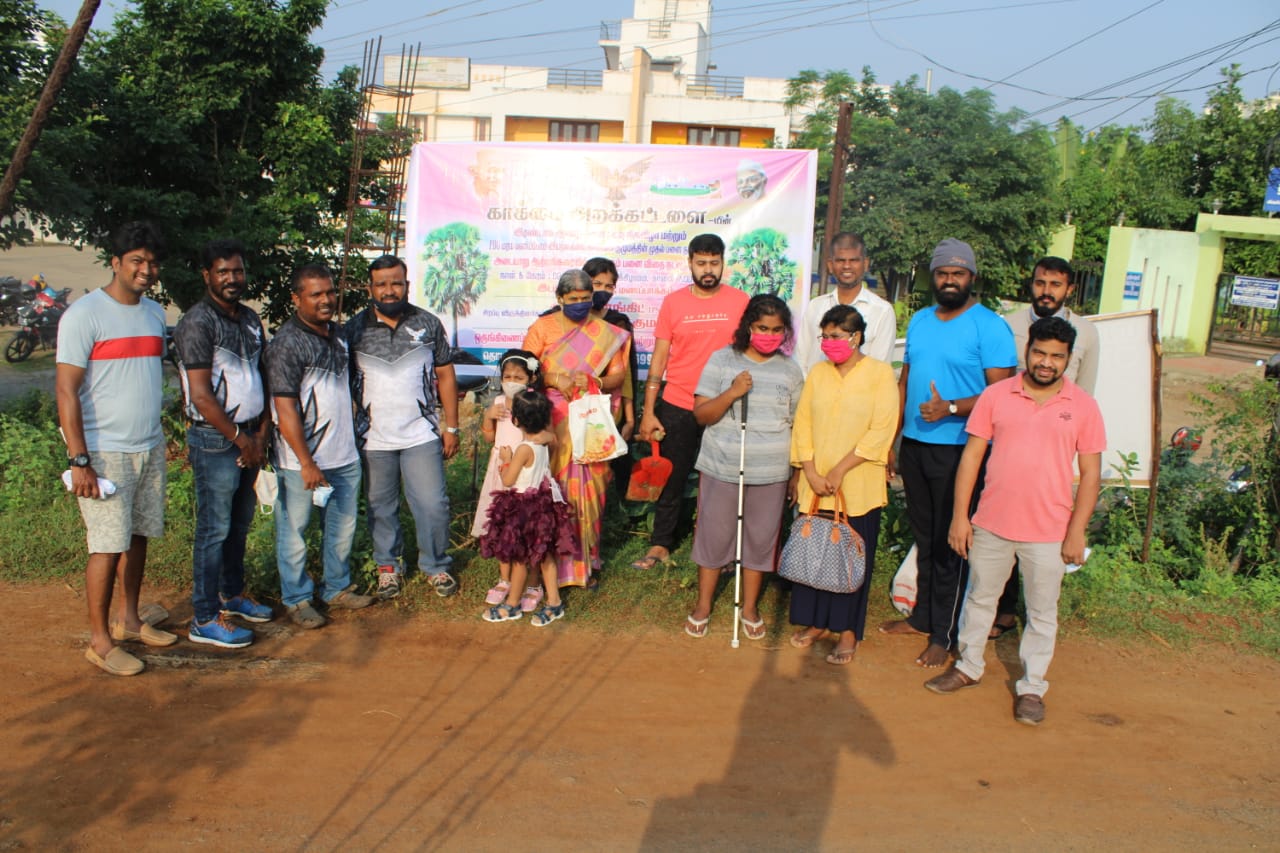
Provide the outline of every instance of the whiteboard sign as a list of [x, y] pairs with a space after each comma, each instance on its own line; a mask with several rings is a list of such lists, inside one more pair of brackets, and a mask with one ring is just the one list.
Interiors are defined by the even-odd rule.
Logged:
[[1117, 486], [1123, 478], [1115, 467], [1121, 464], [1121, 456], [1136, 452], [1138, 464], [1129, 475], [1131, 485], [1150, 487], [1154, 455], [1160, 449], [1153, 446], [1156, 395], [1159, 391], [1159, 377], [1156, 373], [1153, 330], [1157, 318], [1154, 310], [1092, 316], [1088, 318], [1098, 331], [1100, 359], [1105, 368], [1099, 370], [1094, 395], [1100, 407], [1106, 430], [1107, 448], [1102, 457], [1103, 482]]

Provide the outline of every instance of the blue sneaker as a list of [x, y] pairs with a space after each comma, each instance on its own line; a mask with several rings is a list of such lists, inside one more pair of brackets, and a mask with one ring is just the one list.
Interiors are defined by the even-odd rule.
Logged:
[[221, 611], [222, 616], [237, 616], [247, 621], [258, 623], [271, 621], [274, 613], [270, 607], [257, 602], [251, 597], [243, 593], [230, 599], [223, 600]]
[[252, 644], [255, 635], [250, 629], [230, 624], [223, 616], [219, 616], [205, 623], [200, 623], [193, 618], [189, 628], [189, 640], [194, 643], [213, 645], [224, 648], [242, 648]]

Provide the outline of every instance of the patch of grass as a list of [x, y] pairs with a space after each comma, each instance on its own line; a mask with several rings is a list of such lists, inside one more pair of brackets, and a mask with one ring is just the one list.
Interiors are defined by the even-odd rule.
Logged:
[[[1231, 570], [1227, 535], [1201, 534], [1196, 558], [1178, 550], [1182, 541], [1153, 540], [1150, 558], [1143, 563], [1132, 555], [1143, 501], [1105, 501], [1097, 520], [1114, 534], [1098, 536], [1090, 561], [1064, 581], [1061, 608], [1063, 632], [1096, 634], [1136, 642], [1156, 641], [1174, 647], [1209, 641], [1280, 657], [1280, 576], [1273, 565], [1258, 565], [1246, 573]], [[10, 581], [64, 581], [78, 588], [83, 585], [84, 534], [76, 504], [57, 479], [66, 464], [51, 397], [35, 392], [8, 404], [0, 414], [0, 578]], [[565, 589], [569, 618], [565, 624], [612, 632], [657, 626], [676, 632], [695, 601], [697, 578], [686, 536], [670, 563], [645, 572], [629, 568], [648, 549], [649, 508], [620, 502], [611, 494], [603, 524], [603, 570], [598, 590]], [[489, 448], [478, 441], [473, 412], [464, 412], [464, 447], [445, 469], [452, 510], [451, 548], [460, 594], [443, 601], [414, 569], [417, 560], [412, 516], [402, 507], [408, 577], [403, 596], [389, 605], [409, 618], [426, 612], [433, 618], [476, 620], [484, 607], [483, 596], [497, 578], [497, 561], [482, 558], [470, 533], [476, 502], [474, 484], [482, 480]], [[193, 477], [187, 462], [181, 420], [171, 411], [165, 419], [169, 451], [169, 484], [165, 536], [149, 544], [148, 583], [172, 588], [182, 595], [189, 587], [195, 509]], [[883, 515], [867, 625], [896, 616], [889, 600], [889, 585], [910, 540], [900, 493], [894, 493]], [[246, 587], [262, 601], [279, 601], [272, 516], [258, 513], [251, 529], [246, 556]], [[789, 585], [775, 577], [767, 583], [760, 605], [774, 643], [788, 633]], [[361, 499], [361, 519], [352, 555], [353, 581], [366, 590], [377, 584]], [[712, 642], [728, 641], [733, 609], [733, 575], [723, 574], [713, 617]], [[308, 534], [308, 567], [320, 577], [320, 516], [317, 511]], [[1196, 503], [1174, 504], [1180, 514], [1193, 513]]]

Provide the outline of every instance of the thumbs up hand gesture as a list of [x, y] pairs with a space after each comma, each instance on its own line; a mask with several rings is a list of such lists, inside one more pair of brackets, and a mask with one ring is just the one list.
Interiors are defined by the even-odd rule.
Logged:
[[919, 406], [921, 417], [927, 422], [932, 423], [950, 416], [950, 402], [942, 398], [934, 382], [930, 380], [931, 397]]

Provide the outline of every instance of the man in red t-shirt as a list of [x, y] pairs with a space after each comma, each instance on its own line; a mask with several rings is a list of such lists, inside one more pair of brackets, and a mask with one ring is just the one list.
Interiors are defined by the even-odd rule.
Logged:
[[[645, 386], [644, 411], [639, 430], [641, 440], [663, 439], [662, 454], [672, 462], [672, 473], [657, 502], [648, 554], [631, 564], [633, 568], [648, 569], [667, 560], [676, 544], [676, 532], [685, 485], [699, 452], [702, 430], [693, 417], [694, 393], [703, 368], [714, 351], [729, 345], [750, 297], [742, 291], [723, 283], [725, 242], [717, 235], [704, 234], [694, 237], [689, 246], [689, 263], [693, 284], [667, 294], [660, 307], [655, 330], [655, 345]], [[657, 392], [666, 379], [660, 400]]]
[[[1024, 372], [989, 386], [974, 405], [965, 428], [969, 434], [956, 475], [954, 511], [947, 540], [952, 548], [970, 563], [969, 582], [958, 630], [959, 662], [924, 685], [935, 693], [949, 694], [978, 684], [985, 670], [984, 652], [995, 615], [996, 603], [1017, 559], [1025, 592], [1027, 620], [1020, 647], [1024, 676], [1016, 682], [1015, 720], [1034, 726], [1043, 721], [1046, 675], [1056, 642], [1058, 598], [1066, 566], [1085, 562], [1086, 527], [1096, 504], [1100, 485], [1101, 454], [1106, 446], [1103, 421], [1096, 401], [1064, 375], [1076, 337], [1075, 327], [1058, 316], [1035, 321], [1029, 328]], [[990, 448], [983, 492], [971, 521], [966, 512], [988, 444]], [[1080, 480], [1074, 499], [1072, 460], [1078, 460]]]

